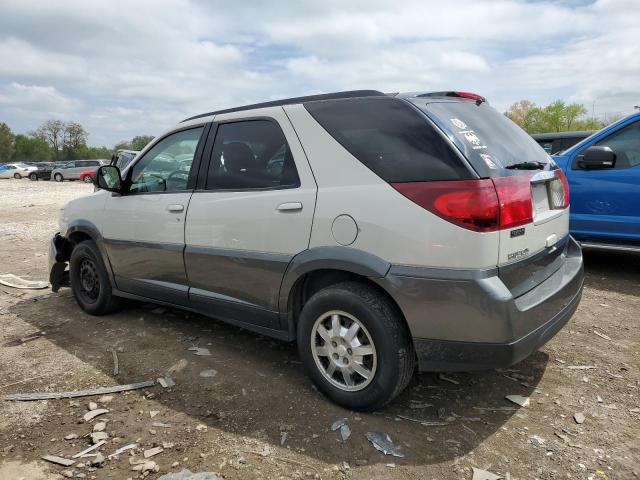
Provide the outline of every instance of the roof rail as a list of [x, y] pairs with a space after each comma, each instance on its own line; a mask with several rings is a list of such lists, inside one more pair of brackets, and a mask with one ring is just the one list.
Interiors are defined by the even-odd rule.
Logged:
[[383, 92], [372, 90], [354, 90], [352, 91], [346, 91], [298, 97], [253, 104], [244, 106], [215, 111], [190, 117], [182, 121], [181, 123], [191, 120], [212, 115], [236, 112], [253, 109], [270, 107], [287, 105], [313, 101], [317, 101], [338, 99], [364, 97], [377, 96], [386, 96]]

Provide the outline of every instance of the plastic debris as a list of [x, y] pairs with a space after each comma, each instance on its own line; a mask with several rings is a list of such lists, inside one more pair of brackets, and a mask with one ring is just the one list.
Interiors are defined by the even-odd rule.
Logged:
[[109, 438], [108, 434], [107, 433], [103, 431], [98, 431], [100, 432], [95, 432], [91, 433], [91, 438], [93, 443], [96, 444]]
[[137, 448], [139, 446], [135, 443], [131, 444], [129, 444], [119, 448], [114, 452], [107, 457], [110, 459], [119, 455], [126, 451]]
[[330, 426], [331, 431], [335, 431], [339, 429], [342, 425], [346, 424], [346, 423], [348, 419], [346, 418], [342, 418], [337, 420]]
[[10, 287], [14, 288], [23, 289], [44, 289], [49, 287], [51, 285], [47, 282], [41, 281], [36, 281], [30, 280], [17, 276], [13, 274], [2, 274], [0, 277], [0, 284]]
[[596, 366], [590, 365], [571, 365], [566, 367], [567, 369], [576, 370], [588, 370], [597, 368]]
[[156, 447], [149, 449], [145, 450], [143, 454], [146, 459], [150, 458], [163, 452], [165, 450], [161, 447]]
[[182, 471], [173, 473], [169, 473], [161, 476], [158, 480], [223, 480], [223, 478], [216, 473], [210, 472], [206, 472], [192, 473], [190, 470], [184, 469]]
[[111, 351], [113, 360], [113, 375], [116, 376], [119, 374], [119, 362], [118, 357], [116, 351], [112, 349]]
[[499, 480], [503, 478], [502, 476], [494, 474], [494, 473], [484, 470], [473, 467], [472, 466], [473, 474], [472, 480]]
[[397, 450], [388, 434], [381, 432], [377, 432], [367, 432], [366, 437], [372, 444], [376, 449], [386, 455], [390, 455], [401, 458], [404, 458], [404, 454], [403, 454]]
[[340, 435], [343, 442], [347, 440], [351, 435], [351, 431], [348, 425], [347, 424], [343, 424], [342, 426], [341, 424], [339, 431], [340, 431]]
[[72, 456], [73, 459], [79, 458], [96, 449], [97, 449], [106, 443], [106, 440], [102, 440], [94, 445]]
[[96, 417], [103, 414], [109, 413], [109, 409], [94, 409], [96, 410], [91, 410], [84, 415], [83, 418], [85, 422], [89, 422], [90, 421]]
[[582, 412], [578, 412], [574, 414], [574, 419], [577, 424], [582, 424], [585, 420], [585, 416]]
[[286, 441], [288, 436], [288, 432], [284, 431], [286, 432], [281, 432], [281, 436], [280, 443], [281, 446], [285, 444]]
[[520, 395], [508, 395], [504, 397], [511, 402], [516, 404], [522, 407], [526, 407], [530, 404], [530, 400], [529, 397], [525, 397]]
[[210, 355], [210, 351], [206, 348], [198, 347], [192, 347], [188, 348], [189, 351], [193, 351], [195, 355], [200, 356], [208, 356]]
[[175, 382], [174, 381], [171, 377], [167, 376], [165, 377], [161, 377], [157, 379], [158, 383], [164, 388], [169, 388], [175, 386]]
[[610, 342], [611, 338], [610, 337], [602, 333], [595, 330], [594, 329], [593, 333], [598, 336], [606, 340], [609, 340]]
[[440, 373], [439, 375], [439, 379], [457, 385], [459, 385], [459, 381], [455, 380], [455, 379], [445, 376], [444, 374]]
[[44, 459], [43, 460], [60, 465], [65, 466], [69, 466], [73, 465], [76, 461], [53, 455], [46, 455], [40, 458]]
[[155, 381], [147, 381], [138, 383], [122, 385], [77, 391], [62, 392], [18, 394], [7, 395], [3, 397], [4, 400], [17, 401], [25, 401], [42, 400], [83, 397], [86, 396], [103, 395], [109, 393], [114, 393], [138, 389], [155, 386]]
[[210, 378], [215, 376], [217, 375], [217, 371], [213, 369], [207, 369], [209, 370], [204, 370], [199, 373], [200, 377], [206, 378]]

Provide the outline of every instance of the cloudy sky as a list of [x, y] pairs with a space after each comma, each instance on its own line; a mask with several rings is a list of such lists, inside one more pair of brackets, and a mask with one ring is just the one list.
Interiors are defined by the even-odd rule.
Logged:
[[595, 114], [630, 112], [640, 101], [640, 24], [638, 0], [559, 1], [473, 0], [359, 1], [337, 0], [263, 1], [139, 0], [0, 0], [0, 118], [17, 133], [29, 132], [49, 117], [81, 122], [90, 133], [89, 144], [112, 146], [115, 142], [140, 134], [156, 134], [185, 117], [210, 110], [292, 96], [361, 88], [387, 91], [464, 90], [482, 93], [500, 110], [525, 97], [543, 105], [559, 98], [595, 106]]

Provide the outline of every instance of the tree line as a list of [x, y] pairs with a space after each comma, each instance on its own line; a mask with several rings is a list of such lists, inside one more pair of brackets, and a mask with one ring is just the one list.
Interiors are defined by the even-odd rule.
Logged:
[[103, 147], [92, 147], [87, 145], [88, 134], [82, 125], [76, 122], [63, 122], [59, 120], [48, 120], [34, 131], [28, 134], [14, 134], [6, 123], [0, 122], [0, 163], [15, 162], [65, 161], [80, 159], [109, 159], [114, 150], [121, 149], [140, 150], [155, 137], [147, 135], [137, 136], [127, 141], [120, 142], [112, 148]]
[[586, 117], [588, 112], [584, 105], [573, 103], [568, 104], [560, 99], [544, 107], [538, 105], [528, 100], [521, 100], [511, 105], [504, 114], [529, 134], [570, 131], [591, 130], [598, 130], [622, 117], [622, 115], [609, 116], [601, 120], [592, 117]]

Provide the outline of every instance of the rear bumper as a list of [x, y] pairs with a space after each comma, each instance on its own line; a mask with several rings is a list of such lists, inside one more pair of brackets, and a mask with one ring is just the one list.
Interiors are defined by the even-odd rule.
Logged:
[[407, 267], [392, 267], [389, 273], [380, 283], [394, 298], [403, 312], [412, 334], [421, 370], [444, 371], [465, 371], [509, 366], [522, 360], [545, 344], [568, 322], [580, 302], [584, 275], [583, 262], [580, 246], [571, 238], [558, 269], [534, 288], [516, 298], [500, 278], [497, 269], [484, 271], [450, 271]]

